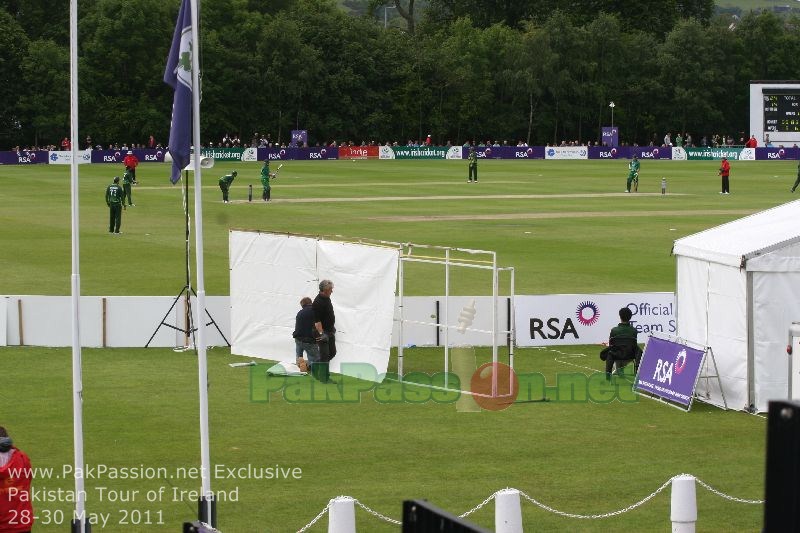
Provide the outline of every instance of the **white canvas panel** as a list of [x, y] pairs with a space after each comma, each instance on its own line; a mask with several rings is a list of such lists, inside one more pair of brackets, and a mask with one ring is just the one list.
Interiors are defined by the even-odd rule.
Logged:
[[231, 353], [245, 356], [294, 362], [295, 358], [294, 343], [292, 335], [296, 313], [300, 310], [299, 300], [304, 296], [313, 297], [318, 293], [316, 269], [316, 239], [265, 233], [233, 231], [230, 235], [231, 303]]
[[746, 266], [748, 271], [772, 272], [800, 272], [800, 242], [796, 242], [785, 246], [766, 254], [749, 259]]
[[7, 346], [7, 329], [8, 325], [7, 320], [7, 306], [9, 303], [10, 299], [6, 297], [7, 298], [0, 298], [0, 346]]
[[710, 263], [709, 268], [708, 301], [708, 345], [713, 351], [726, 399], [729, 406], [736, 409], [742, 409], [748, 406], [748, 359], [746, 275], [744, 271], [733, 267]]
[[787, 245], [800, 240], [797, 228], [797, 221], [800, 216], [800, 199], [791, 202], [676, 240], [672, 252], [677, 256], [687, 256], [740, 268], [743, 258], [756, 256], [759, 251]]
[[374, 366], [378, 375], [385, 373], [388, 365], [394, 314], [399, 249], [335, 241], [318, 241], [318, 279], [330, 279], [334, 284], [334, 291], [331, 297], [336, 317], [336, 335], [337, 355], [331, 362], [331, 372], [341, 373], [343, 363], [368, 363]]
[[754, 356], [755, 360], [755, 394], [756, 406], [759, 411], [766, 411], [770, 400], [787, 399], [788, 357], [785, 351], [788, 338], [788, 327], [794, 321], [800, 320], [800, 272], [788, 273], [768, 272], [770, 273], [753, 273]]
[[677, 337], [703, 346], [707, 344], [708, 331], [707, 326], [707, 292], [709, 272], [709, 266], [707, 262], [680, 255], [677, 259], [676, 304]]
[[[25, 345], [45, 346], [72, 346], [72, 302], [70, 296], [51, 297], [45, 296], [22, 296], [10, 300], [16, 312], [19, 298], [23, 301], [21, 308], [22, 316], [17, 315], [17, 319], [12, 326], [8, 340], [19, 344], [19, 324], [21, 319], [23, 340]], [[97, 325], [102, 323], [102, 310], [100, 300], [92, 297], [80, 297], [80, 333], [82, 346], [101, 346], [101, 334]]]

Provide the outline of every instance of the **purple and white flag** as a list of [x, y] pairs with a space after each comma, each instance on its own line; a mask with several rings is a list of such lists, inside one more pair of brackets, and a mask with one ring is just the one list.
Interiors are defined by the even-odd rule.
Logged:
[[163, 80], [175, 90], [174, 95], [171, 127], [168, 150], [173, 160], [171, 181], [174, 185], [180, 180], [181, 172], [190, 162], [190, 153], [192, 130], [192, 54], [193, 48], [191, 26], [191, 8], [189, 0], [182, 0], [170, 51], [168, 57]]

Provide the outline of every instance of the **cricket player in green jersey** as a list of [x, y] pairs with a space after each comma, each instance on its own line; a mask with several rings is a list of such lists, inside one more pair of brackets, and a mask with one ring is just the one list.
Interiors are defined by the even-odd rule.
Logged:
[[626, 192], [630, 194], [632, 182], [634, 186], [634, 192], [638, 192], [638, 176], [640, 167], [640, 163], [637, 156], [634, 155], [632, 160], [629, 164], [629, 172], [627, 180], [626, 188]]
[[468, 159], [468, 182], [478, 182], [477, 157], [477, 153], [474, 147], [470, 147]]
[[219, 186], [222, 192], [223, 196], [223, 203], [229, 203], [228, 196], [229, 189], [232, 183], [237, 175], [237, 171], [233, 170], [231, 174], [226, 175], [222, 176], [219, 180]]
[[106, 202], [110, 210], [109, 229], [109, 233], [120, 234], [122, 211], [124, 208], [124, 189], [119, 185], [120, 179], [118, 176], [113, 178], [113, 183], [106, 188]]
[[132, 201], [132, 185], [134, 181], [133, 173], [131, 168], [126, 166], [122, 179], [124, 193], [123, 204], [124, 204], [126, 199], [129, 206], [136, 206]]
[[264, 164], [261, 170], [261, 174], [260, 179], [263, 187], [262, 198], [263, 201], [270, 201], [271, 197], [271, 192], [270, 179], [275, 179], [276, 175], [270, 172], [269, 163], [268, 159], [264, 161]]

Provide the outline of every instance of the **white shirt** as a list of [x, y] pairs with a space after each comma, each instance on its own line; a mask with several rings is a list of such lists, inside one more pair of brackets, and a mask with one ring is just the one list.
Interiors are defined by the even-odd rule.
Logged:
[[11, 457], [15, 451], [13, 447], [9, 451], [5, 452], [0, 452], [0, 467], [4, 466], [10, 461]]

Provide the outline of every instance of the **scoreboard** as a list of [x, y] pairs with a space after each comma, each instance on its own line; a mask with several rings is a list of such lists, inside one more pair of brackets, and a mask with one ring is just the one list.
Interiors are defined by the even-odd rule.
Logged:
[[762, 88], [763, 102], [763, 123], [765, 132], [800, 132], [800, 89], [778, 88]]

